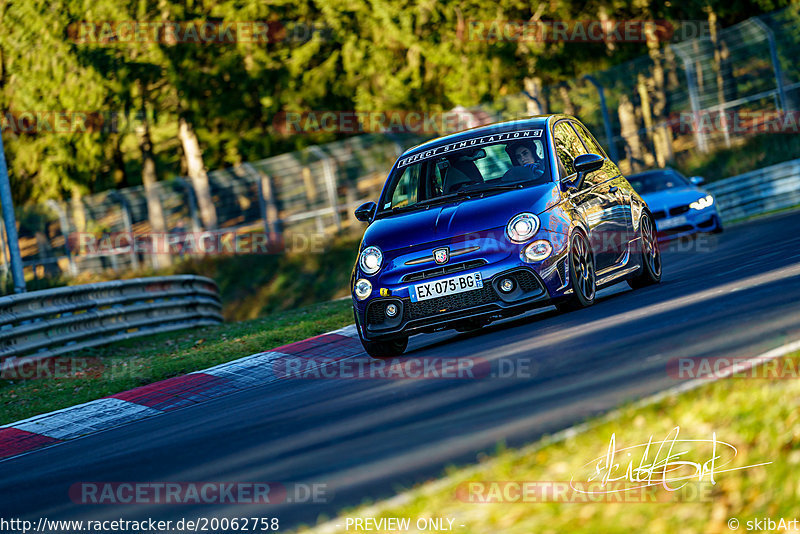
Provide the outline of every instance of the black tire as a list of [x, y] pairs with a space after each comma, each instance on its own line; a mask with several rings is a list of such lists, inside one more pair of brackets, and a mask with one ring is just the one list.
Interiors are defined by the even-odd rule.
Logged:
[[636, 275], [628, 280], [629, 284], [634, 290], [661, 282], [662, 272], [661, 255], [655, 230], [655, 226], [651, 217], [648, 213], [644, 213], [640, 222], [641, 241], [642, 267]]
[[572, 311], [590, 306], [595, 302], [596, 290], [595, 259], [588, 240], [581, 232], [575, 232], [570, 240], [569, 265], [570, 286], [572, 290], [572, 295], [553, 303], [560, 312]]
[[408, 343], [408, 336], [400, 337], [389, 340], [379, 341], [370, 341], [363, 338], [357, 315], [354, 308], [354, 316], [357, 329], [361, 343], [367, 353], [374, 358], [381, 359], [396, 357], [402, 355], [406, 350]]

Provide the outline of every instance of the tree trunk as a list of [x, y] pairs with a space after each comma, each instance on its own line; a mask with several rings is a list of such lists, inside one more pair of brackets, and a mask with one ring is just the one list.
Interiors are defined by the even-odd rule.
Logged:
[[547, 113], [542, 88], [542, 80], [538, 77], [525, 77], [523, 81], [525, 91], [528, 95], [527, 106], [527, 113], [529, 116], [545, 114]]
[[[146, 84], [139, 82], [142, 114], [142, 121], [138, 129], [140, 150], [142, 157], [142, 182], [144, 187], [149, 221], [152, 233], [163, 235], [154, 239], [163, 239], [166, 231], [166, 223], [161, 200], [155, 185], [158, 179], [156, 162], [154, 157], [146, 106]], [[152, 264], [155, 269], [166, 267], [170, 262], [169, 257], [154, 250], [151, 254]], [[153, 246], [157, 246], [154, 241]]]
[[[725, 93], [725, 81], [723, 75], [723, 62], [722, 51], [719, 40], [719, 24], [716, 14], [713, 10], [709, 9], [708, 14], [708, 18], [710, 33], [710, 37], [713, 49], [713, 67], [717, 91], [717, 103], [721, 106], [727, 101]], [[725, 142], [727, 147], [731, 146], [727, 122], [725, 119], [725, 108], [720, 108], [718, 112], [721, 116], [719, 122], [723, 130]]]
[[656, 161], [660, 167], [664, 167], [668, 163], [672, 162], [674, 157], [671, 132], [666, 123], [668, 112], [667, 106], [666, 87], [667, 81], [664, 66], [664, 55], [655, 32], [651, 29], [647, 35], [647, 41], [648, 51], [653, 63], [650, 90], [650, 110], [653, 123], [652, 136]]
[[631, 171], [635, 172], [644, 168], [644, 150], [638, 134], [638, 131], [634, 105], [626, 94], [621, 94], [618, 111], [620, 122], [621, 135], [625, 141], [627, 154]]
[[194, 189], [200, 213], [201, 220], [205, 229], [210, 230], [216, 229], [218, 224], [216, 210], [211, 197], [208, 175], [204, 165], [202, 153], [197, 136], [191, 123], [183, 117], [179, 118], [179, 136], [185, 156], [188, 173]]
[[564, 109], [563, 113], [570, 115], [576, 115], [575, 108], [569, 94], [569, 89], [567, 83], [562, 83], [559, 87], [559, 94], [561, 98], [563, 103]]

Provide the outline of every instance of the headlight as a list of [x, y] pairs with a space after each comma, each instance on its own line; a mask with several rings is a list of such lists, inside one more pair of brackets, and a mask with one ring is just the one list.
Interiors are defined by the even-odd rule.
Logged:
[[545, 240], [537, 240], [527, 246], [523, 250], [522, 257], [523, 261], [534, 262], [541, 261], [549, 257], [552, 252], [552, 247], [549, 241]]
[[365, 274], [370, 275], [374, 274], [380, 270], [382, 263], [382, 259], [383, 259], [381, 250], [375, 246], [369, 246], [362, 251], [359, 262], [361, 269]]
[[538, 230], [539, 226], [539, 220], [536, 215], [529, 213], [520, 213], [512, 218], [508, 223], [506, 231], [508, 238], [513, 242], [518, 243], [522, 243], [533, 237]]
[[702, 210], [711, 206], [714, 202], [714, 197], [710, 194], [690, 204], [690, 208], [696, 210]]
[[372, 285], [368, 280], [364, 279], [359, 279], [355, 284], [354, 288], [354, 292], [356, 296], [359, 300], [363, 300], [367, 298], [371, 294], [372, 290]]

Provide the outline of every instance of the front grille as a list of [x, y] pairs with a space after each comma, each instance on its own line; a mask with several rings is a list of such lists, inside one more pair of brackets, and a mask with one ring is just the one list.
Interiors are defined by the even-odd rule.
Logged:
[[484, 281], [483, 288], [447, 296], [440, 297], [416, 302], [410, 302], [406, 307], [408, 319], [416, 319], [434, 316], [441, 313], [479, 306], [497, 301], [498, 297], [493, 287], [488, 281]]
[[385, 321], [386, 317], [384, 310], [385, 310], [385, 303], [380, 303], [372, 302], [368, 308], [367, 313], [367, 325], [374, 325], [381, 324]]
[[518, 271], [513, 273], [513, 277], [519, 285], [522, 290], [526, 292], [533, 291], [537, 291], [541, 289], [541, 285], [539, 283], [537, 279], [531, 272], [527, 271]]
[[666, 217], [666, 212], [662, 210], [657, 210], [659, 211], [654, 211], [653, 214], [654, 219], [659, 220], [657, 219], [662, 219]]
[[684, 225], [657, 232], [661, 236], [668, 236], [682, 233], [687, 232], [694, 230], [694, 227], [691, 225]]
[[669, 211], [670, 216], [675, 216], [680, 215], [689, 211], [691, 206], [687, 205], [682, 205], [684, 206], [680, 206], [672, 208]]
[[409, 274], [403, 277], [402, 282], [410, 282], [433, 278], [447, 274], [451, 274], [479, 267], [484, 265], [488, 262], [483, 259], [477, 259], [459, 263], [456, 263]]

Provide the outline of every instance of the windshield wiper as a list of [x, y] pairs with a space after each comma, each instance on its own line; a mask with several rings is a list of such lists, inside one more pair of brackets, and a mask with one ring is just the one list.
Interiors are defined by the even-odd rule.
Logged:
[[491, 191], [502, 191], [520, 189], [524, 187], [525, 184], [519, 183], [517, 184], [513, 184], [493, 185], [486, 187], [475, 188], [466, 190], [467, 193], [481, 193]]
[[474, 193], [470, 192], [460, 191], [458, 192], [419, 201], [407, 206], [399, 206], [386, 210], [390, 213], [394, 213], [411, 210], [440, 202], [441, 201], [448, 201]]
[[419, 201], [407, 206], [399, 206], [386, 210], [390, 213], [396, 213], [416, 209], [416, 208], [430, 205], [445, 201], [453, 200], [458, 198], [467, 197], [489, 191], [493, 191], [512, 190], [522, 188], [524, 184], [518, 184], [514, 185], [495, 185], [487, 187], [468, 189], [463, 189], [453, 193]]

